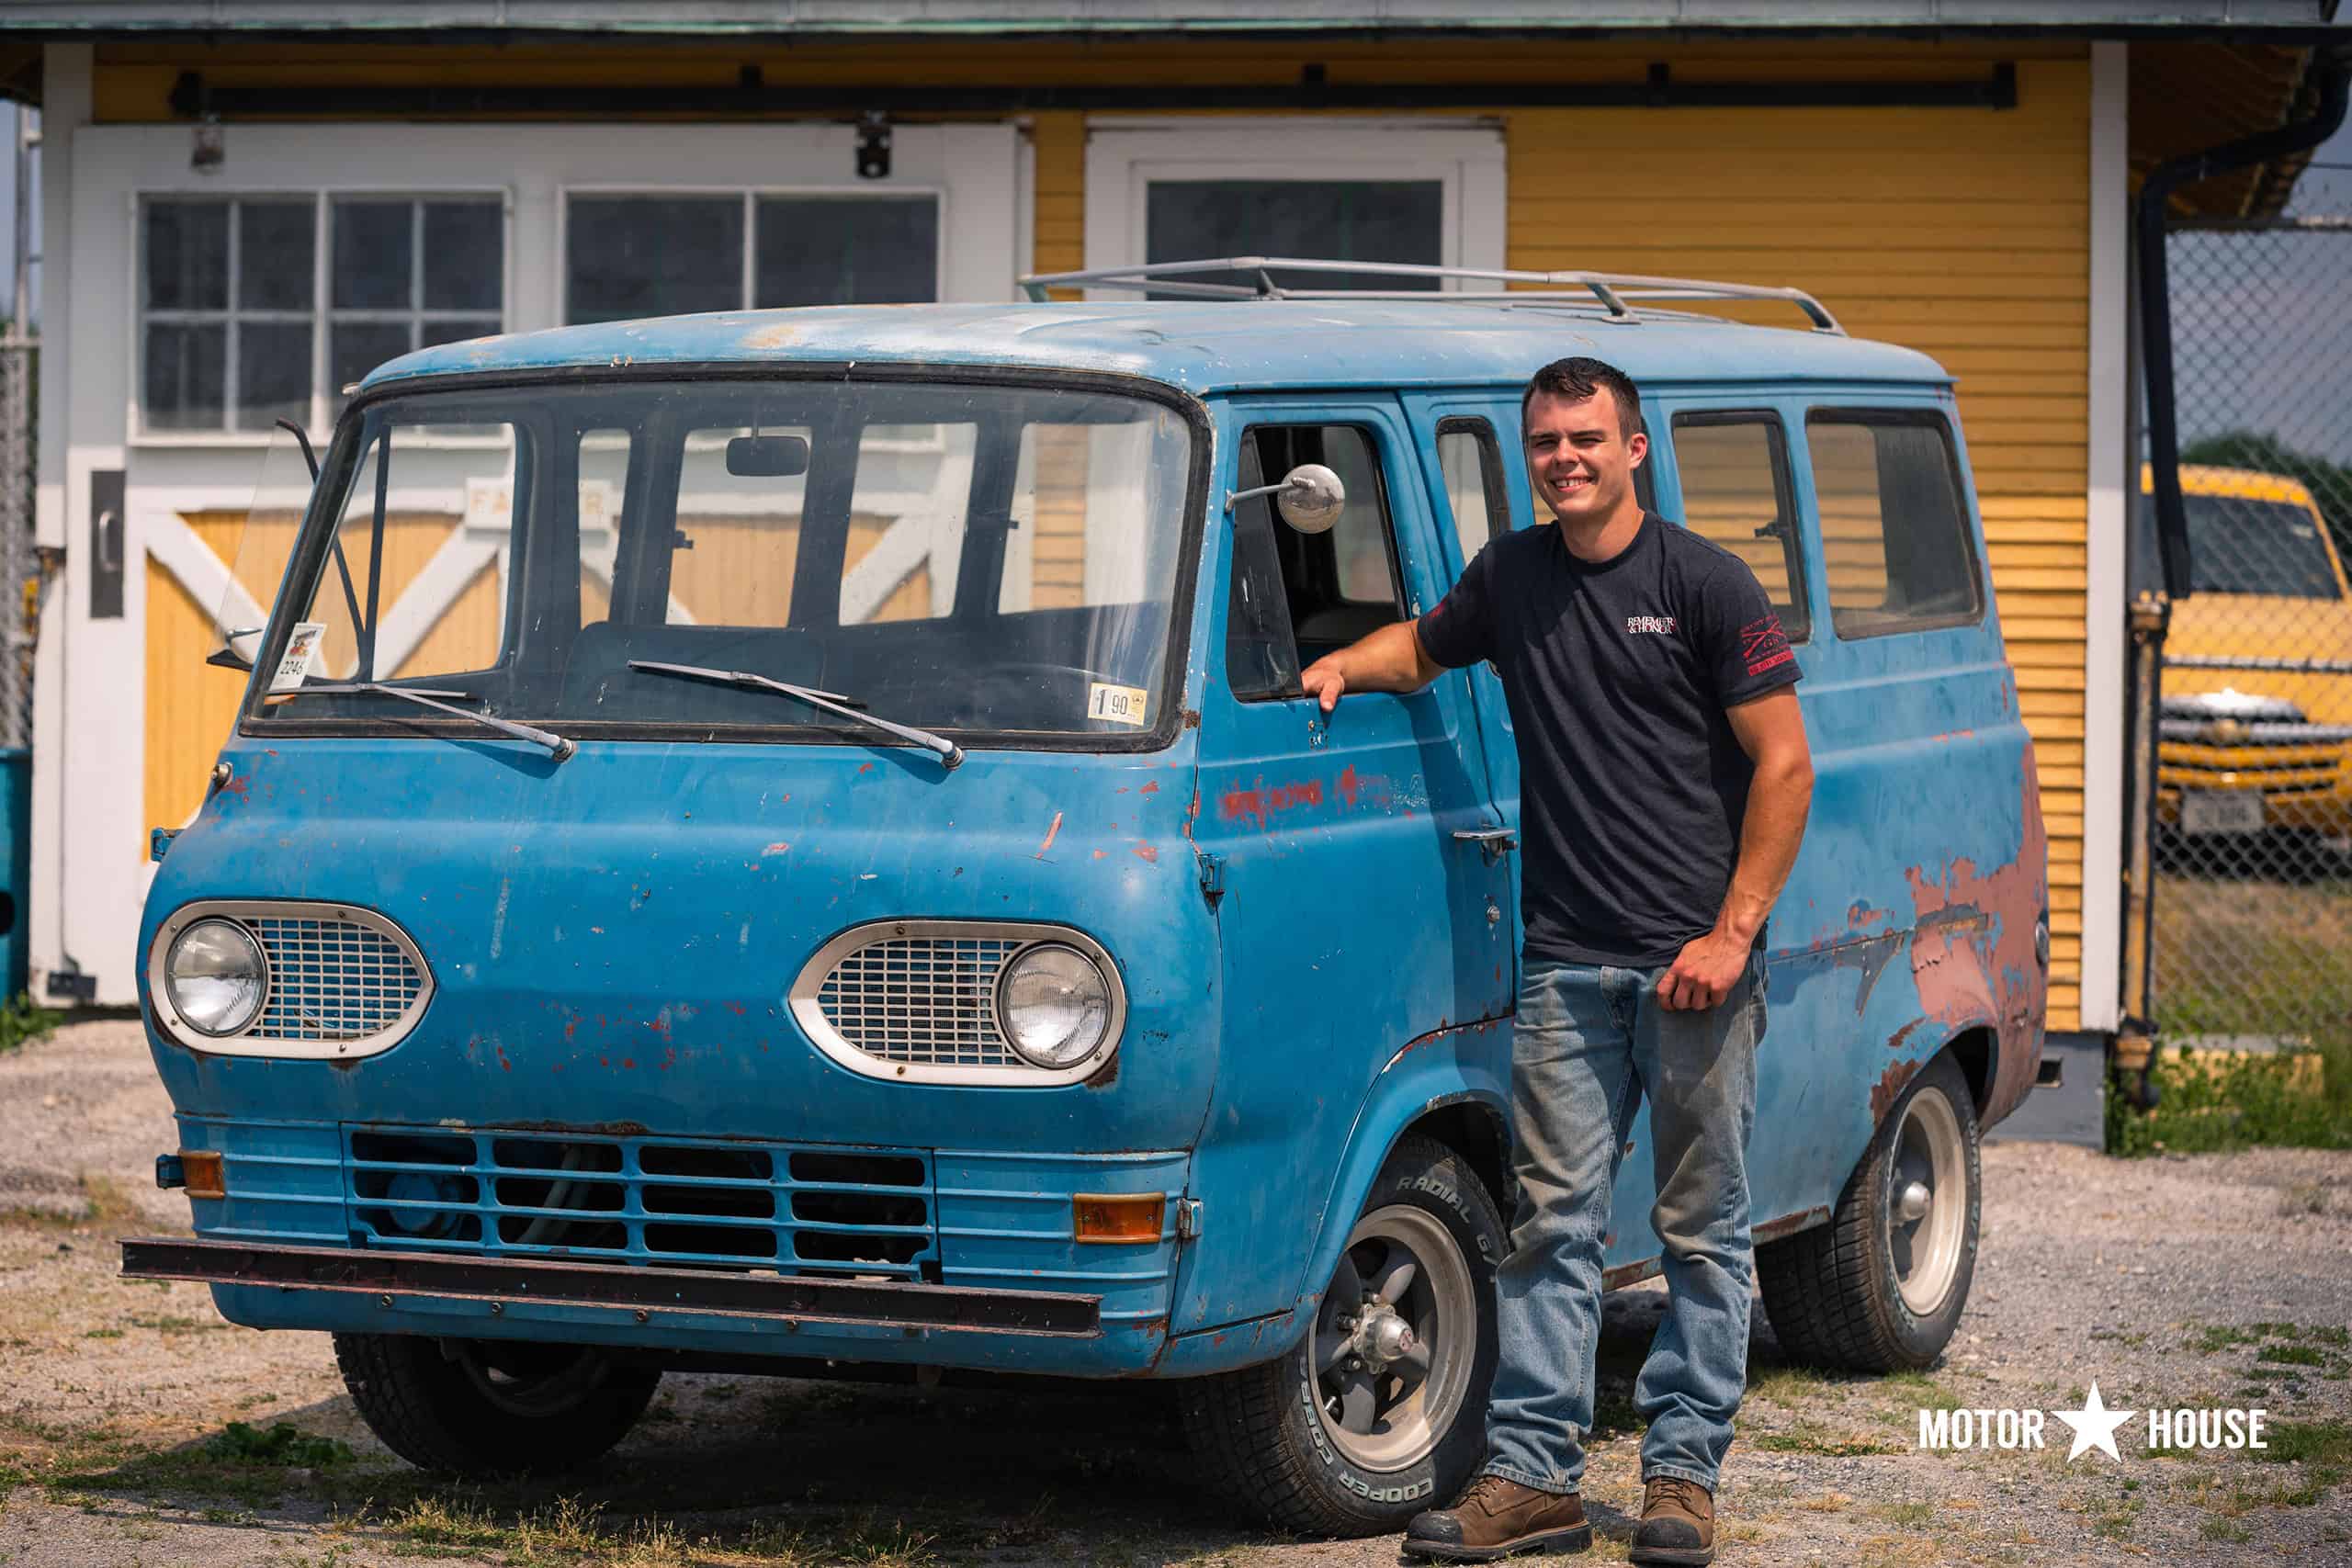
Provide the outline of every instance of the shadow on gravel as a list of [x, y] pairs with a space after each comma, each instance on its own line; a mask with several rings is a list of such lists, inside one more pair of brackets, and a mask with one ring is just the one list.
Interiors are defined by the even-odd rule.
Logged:
[[[326, 1399], [167, 1449], [143, 1450], [94, 1433], [42, 1479], [90, 1506], [170, 1503], [213, 1523], [354, 1531], [402, 1553], [601, 1558], [699, 1547], [794, 1564], [844, 1562], [911, 1565], [981, 1558], [1002, 1564], [1086, 1560], [1147, 1568], [1283, 1539], [1256, 1531], [1203, 1487], [1179, 1427], [1171, 1387], [1147, 1383], [941, 1387], [673, 1374], [635, 1432], [602, 1461], [558, 1479], [473, 1484], [426, 1475], [368, 1444], [346, 1399]], [[1638, 1438], [1631, 1389], [1665, 1303], [1656, 1291], [1611, 1293], [1605, 1304], [1595, 1438]], [[1759, 1314], [1751, 1380], [1760, 1390], [1803, 1375], [1782, 1363]], [[1625, 1541], [1635, 1520], [1595, 1503], [1592, 1517], [1602, 1538]]]

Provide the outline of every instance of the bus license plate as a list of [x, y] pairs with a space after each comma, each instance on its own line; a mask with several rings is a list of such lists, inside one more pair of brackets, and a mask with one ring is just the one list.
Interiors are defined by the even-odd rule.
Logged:
[[2266, 826], [2262, 796], [2255, 791], [2187, 791], [2182, 796], [2181, 829], [2188, 835], [2242, 834], [2258, 832]]

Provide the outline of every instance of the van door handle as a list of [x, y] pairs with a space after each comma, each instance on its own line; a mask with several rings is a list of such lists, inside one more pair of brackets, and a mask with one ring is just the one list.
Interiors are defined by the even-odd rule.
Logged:
[[1498, 827], [1476, 829], [1456, 829], [1451, 836], [1457, 841], [1478, 844], [1486, 862], [1490, 864], [1519, 848], [1515, 830]]

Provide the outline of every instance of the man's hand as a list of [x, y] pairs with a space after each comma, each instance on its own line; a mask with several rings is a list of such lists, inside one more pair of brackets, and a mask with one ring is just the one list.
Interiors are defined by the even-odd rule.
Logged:
[[1317, 660], [1301, 672], [1300, 684], [1305, 694], [1318, 700], [1321, 710], [1329, 715], [1347, 686], [1346, 675], [1340, 666], [1341, 654], [1336, 652]]
[[1427, 658], [1412, 622], [1399, 622], [1379, 628], [1357, 642], [1317, 660], [1302, 671], [1299, 678], [1303, 694], [1317, 700], [1322, 712], [1329, 715], [1340, 695], [1346, 691], [1416, 692], [1435, 679], [1444, 668]]
[[1685, 944], [1671, 967], [1660, 977], [1657, 988], [1663, 1006], [1670, 1010], [1705, 1010], [1718, 1006], [1739, 980], [1748, 960], [1751, 946], [1724, 932], [1712, 931]]

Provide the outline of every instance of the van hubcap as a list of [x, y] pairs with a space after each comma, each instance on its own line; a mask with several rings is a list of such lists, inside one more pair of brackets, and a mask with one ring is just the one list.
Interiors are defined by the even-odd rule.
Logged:
[[1942, 1306], [1951, 1289], [1961, 1257], [1967, 1207], [1965, 1147], [1956, 1112], [1946, 1096], [1938, 1089], [1926, 1088], [1910, 1099], [1896, 1134], [1886, 1204], [1888, 1243], [1899, 1292], [1908, 1310], [1918, 1316], [1930, 1315]]
[[1319, 1416], [1331, 1441], [1350, 1461], [1373, 1472], [1401, 1470], [1424, 1459], [1448, 1431], [1462, 1408], [1476, 1345], [1476, 1299], [1468, 1267], [1452, 1235], [1440, 1222], [1419, 1208], [1398, 1205], [1369, 1213], [1357, 1222], [1317, 1311], [1315, 1331], [1302, 1349], [1316, 1382]]

